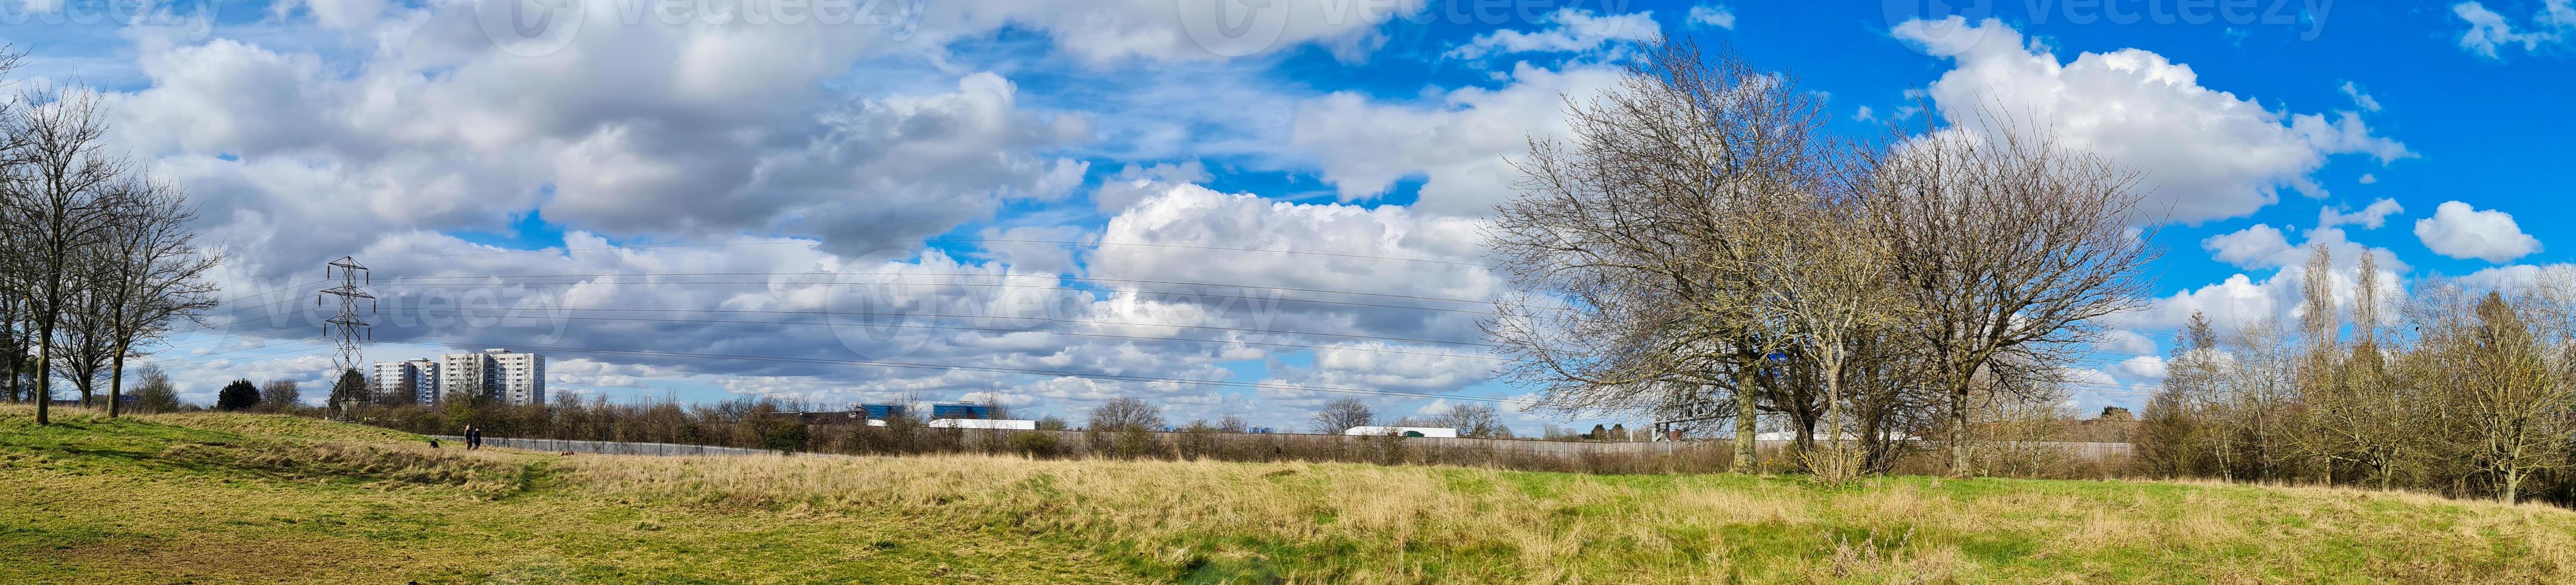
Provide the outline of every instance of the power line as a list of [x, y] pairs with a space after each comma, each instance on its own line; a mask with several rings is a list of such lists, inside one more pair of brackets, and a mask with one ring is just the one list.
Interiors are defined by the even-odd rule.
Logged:
[[[1260, 289], [1310, 293], [1384, 297], [1458, 303], [1490, 303], [1495, 301], [1387, 293], [1162, 280], [1114, 279], [1045, 275], [1024, 275], [965, 273], [901, 273], [735, 272], [731, 273], [633, 273], [396, 277], [388, 280], [542, 278], [600, 278], [620, 276], [752, 276], [775, 275], [843, 275], [1047, 277], [1081, 281], [1146, 283], [1226, 289]], [[573, 281], [569, 282], [508, 282], [499, 284], [526, 286], [633, 285], [761, 285], [866, 286], [873, 285], [1026, 289], [1048, 289], [1087, 293], [1104, 291], [1070, 288], [1052, 284], [937, 282], [882, 282], [860, 283], [798, 281]], [[1326, 300], [1187, 292], [1137, 291], [1145, 295], [1153, 295], [1305, 303], [1494, 316], [1502, 316], [1494, 311]], [[2088, 353], [2147, 358], [2162, 358], [2167, 356], [2114, 352], [2103, 350], [2077, 350]], [[454, 286], [441, 283], [392, 283], [386, 286]], [[1563, 307], [1539, 307], [1544, 310], [1569, 310]], [[2128, 328], [2109, 328], [2126, 331], [2153, 333]]]
[[[1300, 250], [1247, 248], [1178, 244], [1030, 239], [980, 239], [935, 238], [929, 239], [837, 240], [828, 243], [850, 244], [857, 243], [981, 244], [990, 243], [1012, 243], [1093, 246], [1112, 246], [1211, 251], [1233, 251], [1429, 263], [1481, 268], [1495, 268], [1489, 264], [1438, 259]], [[424, 255], [378, 258], [379, 261], [391, 260], [542, 253], [558, 253], [677, 248], [716, 248], [742, 246], [798, 245], [821, 247], [828, 242], [813, 240], [692, 244], [670, 244], [524, 250], [504, 250], [483, 252]]]
[[[201, 366], [207, 362], [218, 361], [215, 357], [241, 352], [268, 348], [270, 345], [257, 346], [211, 352], [168, 361], [152, 361], [142, 365], [159, 366], [166, 368], [184, 366]], [[263, 354], [248, 356], [236, 356], [224, 358], [224, 360], [254, 358], [312, 351], [306, 348], [291, 348], [285, 350]], [[319, 337], [286, 341], [292, 343], [324, 340]]]
[[[1145, 293], [1154, 295], [1278, 302], [1287, 302], [1424, 311], [1491, 316], [1499, 313], [1488, 311], [1341, 301], [1201, 293]], [[842, 285], [851, 283], [755, 281], [622, 282], [579, 281], [575, 282], [503, 283], [522, 286], [628, 285]], [[1074, 292], [1094, 292], [1048, 285], [998, 283], [866, 283], [872, 285], [918, 286], [945, 286], [983, 288], [1037, 288], [1063, 290]], [[454, 286], [435, 283], [395, 283], [381, 286]], [[1262, 288], [1258, 287], [1220, 287], [1225, 288]]]
[[[234, 310], [211, 314], [206, 316], [235, 314], [247, 310], [269, 307], [284, 303], [303, 300], [302, 296], [295, 296], [255, 306], [238, 308]], [[219, 328], [243, 322], [242, 320], [235, 320], [222, 325], [201, 325], [190, 329], [170, 332], [174, 335]]]
[[176, 347], [204, 343], [211, 341], [221, 341], [249, 335], [259, 335], [294, 328], [299, 328], [305, 326], [304, 324], [290, 324], [259, 331], [252, 331], [237, 333], [216, 338], [200, 339], [168, 344], [164, 347]]
[[[1028, 333], [1131, 340], [1196, 342], [1226, 345], [1234, 344], [1318, 350], [1353, 351], [1446, 357], [1507, 362], [1508, 358], [1464, 354], [1408, 351], [1404, 350], [1236, 340], [1166, 337], [965, 326], [920, 324], [852, 324], [849, 326], [996, 332], [1005, 333]], [[571, 319], [586, 320], [722, 324], [831, 326], [844, 325], [830, 322], [652, 318], [620, 317], [532, 316], [516, 317], [502, 316], [495, 319]], [[407, 314], [411, 316], [482, 316], [459, 312], [435, 314]], [[407, 313], [392, 313], [398, 317]]]
[[[1494, 302], [1486, 299], [1470, 299], [1416, 295], [1257, 285], [1242, 285], [1168, 280], [1089, 277], [1067, 275], [952, 272], [834, 272], [799, 271], [795, 272], [709, 272], [687, 273], [610, 273], [576, 274], [421, 276], [388, 278], [392, 281], [420, 280], [548, 278], [663, 277], [757, 276], [888, 276], [1038, 278], [1108, 283], [1150, 284], [1215, 288], [1260, 289], [1327, 294], [1385, 297], [1419, 300], [1482, 304]], [[834, 282], [829, 284], [860, 286], [880, 284], [939, 285], [943, 283]]]
[[[299, 295], [284, 298], [259, 305], [236, 308], [231, 310], [199, 315], [198, 318], [235, 314], [246, 310], [269, 307], [288, 302], [300, 300], [304, 298]], [[328, 281], [313, 281], [236, 298], [237, 301], [259, 297], [322, 283]], [[170, 335], [184, 334], [222, 327], [226, 325], [201, 325], [188, 329], [169, 332]], [[227, 325], [240, 322], [237, 320]]]
[[[779, 314], [825, 316], [909, 317], [1026, 320], [1110, 326], [1161, 327], [1278, 335], [1303, 335], [1491, 348], [1503, 347], [1488, 343], [1337, 333], [1269, 330], [1253, 328], [1062, 319], [1056, 318], [886, 312], [780, 311], [664, 309], [550, 308], [543, 311], [597, 311], [675, 313]], [[911, 324], [849, 324], [853, 326], [998, 332], [1003, 333], [1037, 333], [1083, 337], [1160, 341], [1176, 341], [1421, 355], [1509, 362], [1509, 358], [1460, 354], [1257, 341], [1143, 336], [951, 325]], [[521, 316], [491, 316], [498, 319], [545, 319], [554, 318], [587, 320], [769, 325], [840, 325], [831, 323], [709, 319], [685, 319], [621, 317]], [[2124, 353], [2101, 350], [2076, 350], [2080, 353], [2141, 358], [2160, 358], [2164, 356]], [[454, 313], [415, 313], [410, 316], [480, 316], [462, 311], [504, 311], [512, 309], [461, 309]], [[285, 329], [281, 327], [264, 331], [233, 334], [222, 339]], [[2107, 367], [2125, 359], [2089, 364], [2096, 367]], [[202, 343], [203, 339], [184, 343]]]
[[[1263, 334], [1315, 336], [1501, 349], [1503, 345], [1473, 341], [1442, 340], [1346, 333], [1277, 330], [1258, 328], [1055, 318], [1050, 317], [937, 313], [845, 311], [739, 310], [713, 309], [624, 309], [602, 308], [545, 308], [528, 310], [552, 312], [557, 311], [602, 312], [760, 314], [865, 317], [885, 317], [979, 319], [1009, 321], [1038, 321], [1082, 325], [1192, 329]], [[544, 319], [544, 316], [505, 317], [498, 318]], [[517, 309], [462, 309], [458, 310], [495, 311]], [[859, 323], [850, 325], [864, 327], [877, 325]]]
[[[1159, 382], [1265, 390], [1303, 391], [1510, 403], [1527, 402], [1523, 400], [1475, 396], [1362, 389], [1356, 388], [1213, 380], [998, 367], [933, 364], [879, 360], [855, 360], [633, 350], [617, 350], [509, 345], [519, 349], [572, 353], [638, 355], [644, 356], [741, 360], [864, 366], [947, 371], [969, 371], [1021, 375], [1071, 377], [1114, 381]], [[509, 344], [439, 343], [420, 341], [386, 341], [394, 343], [440, 347], [463, 346], [492, 346]]]

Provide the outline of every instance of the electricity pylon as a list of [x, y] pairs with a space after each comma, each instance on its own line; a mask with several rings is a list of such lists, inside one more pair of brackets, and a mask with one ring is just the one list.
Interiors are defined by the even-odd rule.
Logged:
[[361, 283], [372, 284], [367, 268], [352, 257], [345, 256], [326, 265], [326, 278], [335, 276], [341, 281], [339, 286], [323, 290], [316, 303], [326, 306], [330, 298], [337, 297], [340, 307], [337, 314], [324, 322], [325, 335], [335, 343], [334, 370], [329, 380], [332, 387], [329, 404], [334, 416], [346, 417], [355, 406], [366, 403], [370, 397], [365, 389], [352, 390], [341, 388], [339, 382], [348, 372], [359, 372], [363, 359], [359, 345], [362, 340], [371, 340], [371, 327], [358, 312], [358, 300], [366, 300], [368, 314], [374, 314], [377, 299], [360, 287]]

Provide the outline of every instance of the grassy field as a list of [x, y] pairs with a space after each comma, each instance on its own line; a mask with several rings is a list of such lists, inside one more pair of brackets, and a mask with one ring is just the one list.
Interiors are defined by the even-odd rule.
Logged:
[[0, 406], [0, 583], [183, 582], [1271, 582], [2307, 582], [2576, 582], [2576, 512], [2355, 491], [2151, 483], [1889, 478], [1834, 491], [1789, 478], [1730, 476], [1586, 476], [1447, 468], [1193, 462], [1039, 461], [996, 457], [666, 459], [427, 449], [414, 435], [284, 417], [205, 414], [110, 420], [75, 412], [38, 428], [27, 410]]

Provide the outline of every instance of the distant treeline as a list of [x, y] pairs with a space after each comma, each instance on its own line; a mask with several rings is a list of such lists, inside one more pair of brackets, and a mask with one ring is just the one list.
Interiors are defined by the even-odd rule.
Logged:
[[2370, 253], [2360, 255], [2348, 311], [2338, 309], [2329, 248], [2319, 244], [2308, 251], [2304, 308], [2298, 331], [2287, 331], [2264, 322], [2223, 335], [2202, 315], [2193, 315], [2169, 364], [2169, 375], [2143, 414], [2138, 453], [2146, 471], [2156, 476], [2218, 478], [2239, 481], [2319, 483], [2422, 490], [2464, 497], [2493, 497], [2508, 502], [2534, 497], [2566, 502], [2576, 495], [2576, 380], [2576, 271], [2562, 266], [2540, 270], [2528, 282], [2479, 293], [2455, 281], [2427, 280], [2408, 291], [2384, 280]]
[[[1079, 428], [1053, 416], [1042, 419], [1039, 432], [933, 428], [917, 417], [897, 416], [876, 427], [842, 412], [818, 412], [794, 401], [747, 397], [692, 406], [671, 402], [629, 404], [565, 399], [549, 404], [514, 405], [483, 399], [373, 408], [362, 412], [362, 422], [413, 433], [453, 435], [470, 425], [482, 429], [487, 437], [502, 437], [702, 445], [806, 453], [897, 455], [953, 453], [1016, 454], [1042, 458], [1201, 459], [1246, 462], [1295, 461], [1464, 466], [1583, 473], [1714, 473], [1729, 470], [1734, 461], [1730, 445], [1707, 441], [1659, 445], [1651, 449], [1530, 439], [1439, 439], [1250, 433], [1226, 428], [1233, 421], [1164, 426], [1156, 409], [1132, 409], [1142, 401], [1119, 399], [1117, 408], [1101, 407]], [[2000, 449], [1992, 457], [2014, 462], [1995, 466], [2009, 475], [2062, 478], [2108, 478], [2131, 474], [2125, 459], [2095, 460], [2037, 448], [2014, 452]], [[1938, 473], [1946, 460], [1931, 451], [1917, 450], [1896, 467], [1904, 473]], [[1759, 469], [1793, 472], [1795, 457], [1778, 450], [1764, 450]], [[2071, 437], [2033, 435], [2026, 438], [2052, 440]]]

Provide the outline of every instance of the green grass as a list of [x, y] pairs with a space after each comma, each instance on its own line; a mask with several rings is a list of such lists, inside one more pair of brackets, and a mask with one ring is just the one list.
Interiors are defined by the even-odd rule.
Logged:
[[76, 412], [38, 428], [23, 411], [0, 408], [0, 583], [182, 582], [1275, 582], [2185, 582], [2569, 582], [2576, 579], [2576, 515], [2564, 510], [2347, 490], [2157, 483], [1891, 477], [1844, 489], [1817, 488], [1795, 478], [1738, 476], [1589, 476], [1472, 469], [1288, 463], [1049, 461], [973, 456], [893, 458], [642, 458], [427, 449], [418, 436], [288, 417], [214, 414], [107, 420]]
[[240, 415], [196, 415], [110, 420], [68, 412], [54, 425], [39, 428], [25, 412], [0, 411], [0, 583], [289, 582], [333, 583], [474, 582], [1045, 582], [1137, 580], [1118, 565], [1070, 545], [1025, 539], [1002, 539], [925, 519], [889, 514], [806, 515], [618, 502], [589, 496], [551, 479], [564, 463], [555, 455], [427, 449], [411, 435], [288, 417]]

